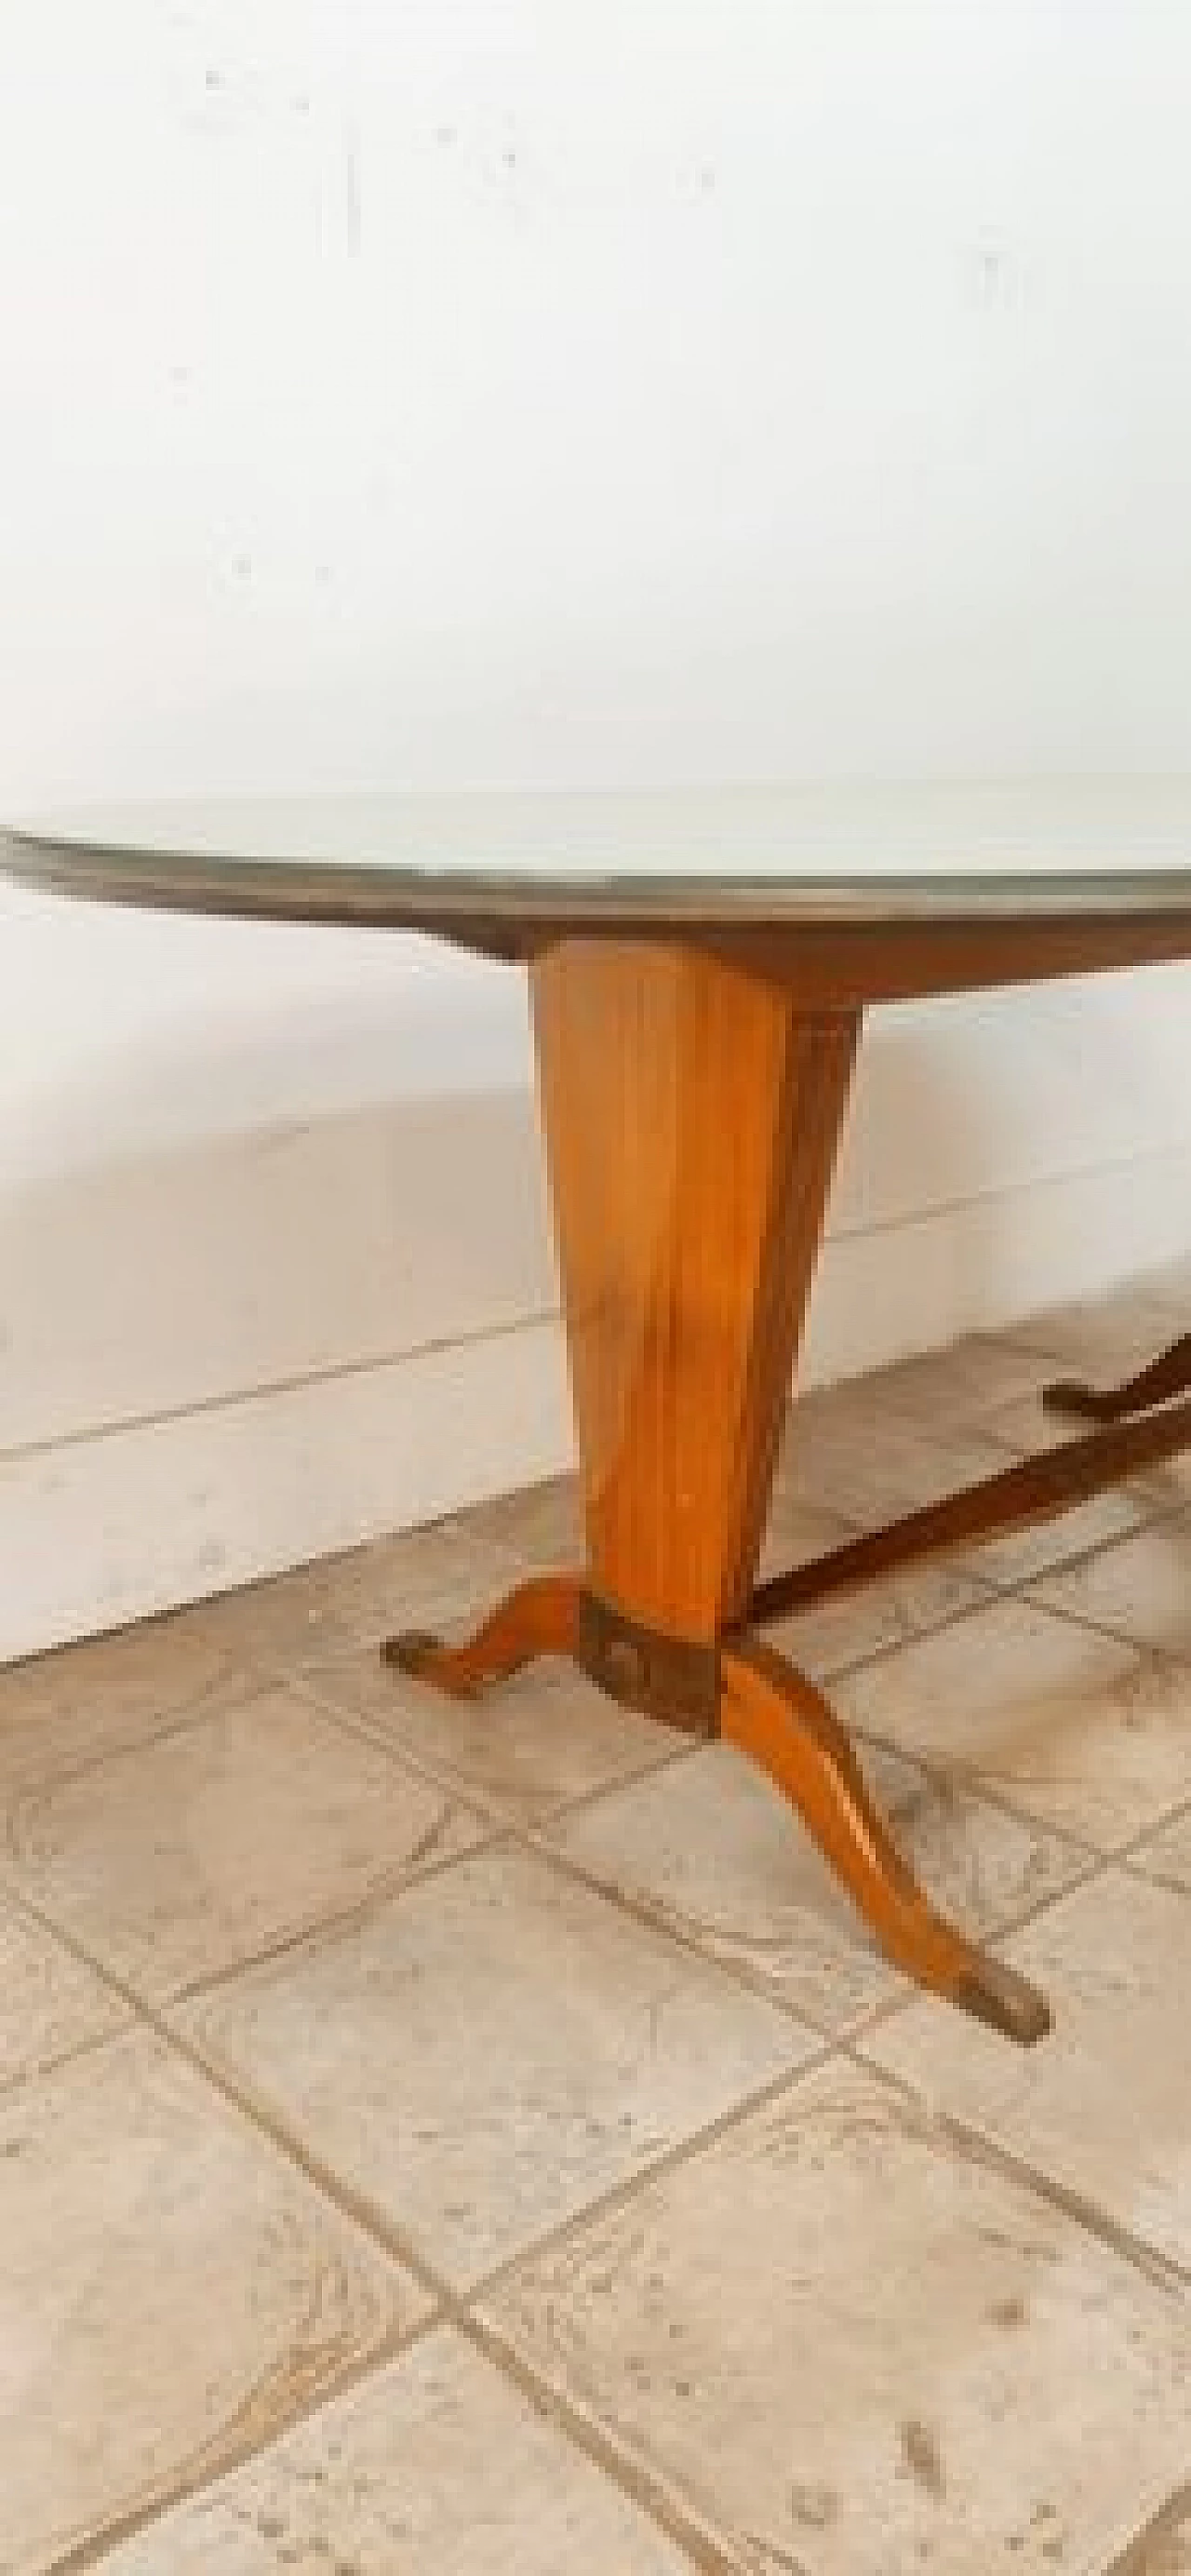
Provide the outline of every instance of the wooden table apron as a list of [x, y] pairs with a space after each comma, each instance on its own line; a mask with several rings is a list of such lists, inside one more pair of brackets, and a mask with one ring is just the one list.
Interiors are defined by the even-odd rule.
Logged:
[[1154, 877], [942, 885], [758, 888], [501, 882], [334, 865], [221, 862], [8, 836], [0, 860], [10, 874], [75, 895], [173, 909], [418, 929], [527, 966], [585, 1507], [587, 1563], [522, 1583], [463, 1645], [406, 1632], [382, 1649], [390, 1666], [458, 1696], [510, 1675], [537, 1653], [569, 1654], [610, 1695], [666, 1723], [733, 1742], [761, 1766], [800, 1815], [888, 1955], [918, 1981], [1020, 2041], [1038, 2040], [1051, 2024], [1046, 1998], [941, 1915], [911, 1875], [869, 1793], [847, 1735], [815, 1684], [756, 1636], [767, 1620], [893, 1569], [1058, 1512], [1173, 1454], [1191, 1440], [1191, 1335], [1122, 1388], [1053, 1387], [1051, 1405], [1094, 1426], [1043, 1454], [758, 1587], [755, 1581], [777, 1457], [866, 1007], [878, 1001], [1191, 957], [1191, 883]]

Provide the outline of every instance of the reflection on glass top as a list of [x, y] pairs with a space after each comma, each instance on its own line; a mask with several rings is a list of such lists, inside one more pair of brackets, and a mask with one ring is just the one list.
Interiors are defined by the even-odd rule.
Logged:
[[670, 901], [685, 911], [776, 918], [851, 910], [893, 918], [939, 902], [962, 912], [1052, 900], [1078, 907], [1082, 890], [1113, 908], [1140, 900], [1150, 879], [1163, 903], [1191, 904], [1191, 778], [1083, 780], [748, 788], [630, 794], [492, 794], [160, 804], [31, 818], [0, 840], [0, 860], [23, 879], [146, 900], [182, 887], [234, 902], [237, 883], [251, 878], [257, 900], [299, 903], [303, 882], [342, 871], [344, 893], [363, 882], [375, 900], [392, 891], [395, 916], [412, 891], [423, 910], [451, 909], [464, 895], [498, 918], [553, 900], [647, 908]]

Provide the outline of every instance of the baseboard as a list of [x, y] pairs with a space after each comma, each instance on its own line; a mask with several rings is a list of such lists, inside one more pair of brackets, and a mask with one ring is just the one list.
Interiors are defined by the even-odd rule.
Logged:
[[[305, 1377], [11, 1447], [0, 1465], [0, 1662], [197, 1599], [545, 1477], [570, 1462], [571, 1440], [561, 1328], [550, 1314], [371, 1360], [311, 1368]], [[803, 1375], [819, 1384], [937, 1344], [964, 1330], [1005, 1325], [1048, 1304], [1106, 1288], [1119, 1279], [1126, 1214], [1130, 1268], [1140, 1271], [1186, 1252], [1191, 1191], [1191, 1147], [994, 1192], [879, 1227], [838, 1226], [826, 1244], [810, 1320]]]
[[1191, 1144], [1018, 1185], [870, 1230], [832, 1235], [824, 1249], [801, 1363], [804, 1383], [824, 1384], [859, 1375], [895, 1360], [944, 1346], [965, 1333], [1008, 1328], [1053, 1306], [1095, 1299], [1185, 1256], [1191, 1243]]
[[545, 1322], [144, 1422], [60, 1442], [9, 1459], [0, 1470], [0, 1663], [196, 1600], [400, 1528], [434, 1520], [464, 1505], [553, 1473], [567, 1454], [569, 1434], [562, 1335], [558, 1325]]

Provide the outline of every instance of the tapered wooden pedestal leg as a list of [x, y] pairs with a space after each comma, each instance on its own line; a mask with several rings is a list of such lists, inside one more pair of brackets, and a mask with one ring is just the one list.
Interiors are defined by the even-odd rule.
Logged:
[[1045, 2004], [944, 1922], [916, 1886], [867, 1794], [846, 1737], [813, 1687], [772, 1653], [743, 1643], [796, 1353], [810, 1288], [860, 1029], [856, 1012], [808, 1016], [777, 980], [684, 944], [577, 939], [554, 946], [531, 969], [541, 1106], [561, 1272], [589, 1554], [585, 1580], [561, 1576], [523, 1586], [462, 1649], [417, 1636], [391, 1642], [388, 1660], [453, 1692], [470, 1691], [540, 1652], [570, 1652], [612, 1696], [703, 1734], [723, 1733], [761, 1765], [805, 1821], [889, 1955], [921, 1981], [1022, 2039], [1046, 2028]]

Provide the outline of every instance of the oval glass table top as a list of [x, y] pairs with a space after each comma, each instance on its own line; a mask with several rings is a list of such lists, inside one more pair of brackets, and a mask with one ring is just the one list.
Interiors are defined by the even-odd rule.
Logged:
[[18, 882], [88, 900], [244, 917], [428, 929], [516, 954], [564, 928], [861, 929], [1161, 920], [1191, 924], [1191, 777], [789, 786], [576, 793], [458, 794], [148, 804], [36, 819], [0, 833], [0, 868]]

